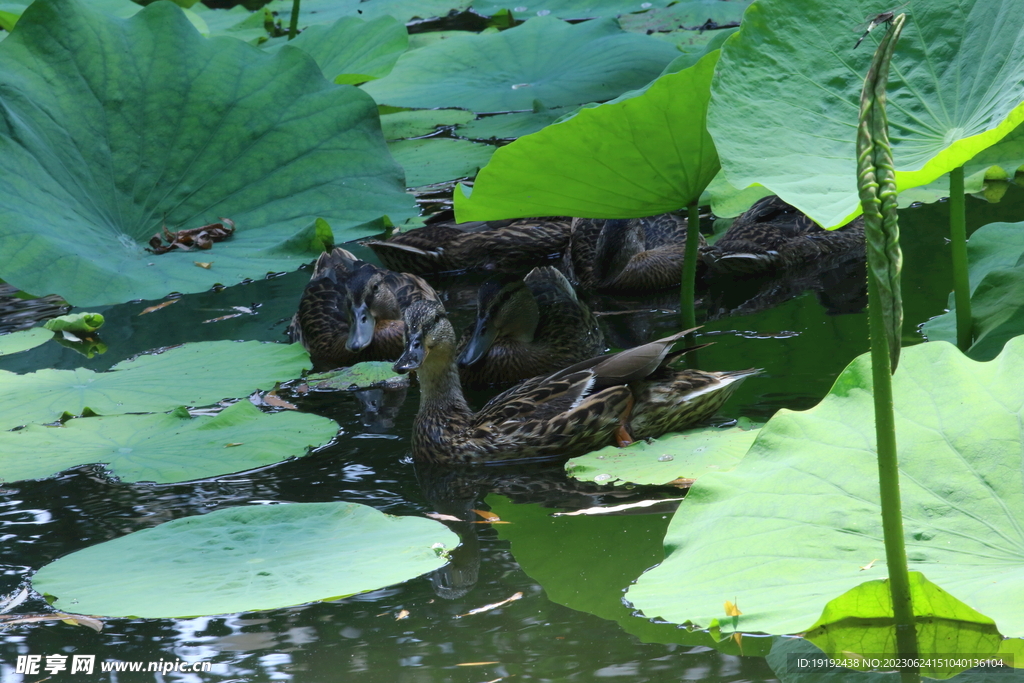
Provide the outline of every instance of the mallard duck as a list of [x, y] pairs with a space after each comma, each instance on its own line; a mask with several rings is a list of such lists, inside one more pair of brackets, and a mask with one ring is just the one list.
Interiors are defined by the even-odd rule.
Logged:
[[467, 384], [510, 383], [541, 374], [547, 374], [602, 353], [605, 349], [604, 338], [596, 319], [587, 306], [578, 299], [572, 286], [560, 272], [551, 266], [534, 268], [526, 277], [503, 281], [493, 279], [486, 281], [478, 292], [477, 318], [474, 327], [462, 338], [458, 363], [462, 381]]
[[358, 259], [344, 248], [336, 249], [319, 257], [288, 331], [291, 341], [303, 343], [317, 367], [337, 367], [370, 360], [394, 360], [401, 354], [403, 347], [404, 325], [401, 311], [416, 300], [437, 300], [437, 294], [425, 281], [414, 275], [390, 271]]
[[702, 247], [700, 254], [702, 260], [713, 274], [759, 274], [806, 264], [824, 256], [864, 247], [864, 225], [862, 216], [837, 230], [825, 230], [800, 211], [775, 195], [760, 200], [736, 219], [731, 227], [714, 245]]
[[386, 241], [370, 240], [361, 243], [372, 249], [384, 265], [391, 269], [412, 273], [423, 274], [472, 269], [503, 271], [522, 270], [535, 265], [538, 261], [564, 252], [568, 240], [570, 224], [569, 219], [550, 218], [467, 223], [460, 225], [445, 224], [429, 225], [397, 234]]
[[[604, 220], [575, 218], [572, 222], [570, 242], [563, 260], [564, 268], [571, 279], [584, 289], [622, 293], [648, 291], [677, 286], [680, 282], [685, 249], [687, 220], [672, 214], [662, 214], [657, 216], [634, 219], [612, 219]], [[700, 244], [706, 243], [701, 235]]]
[[673, 344], [692, 329], [619, 353], [592, 358], [555, 373], [529, 379], [496, 396], [475, 414], [468, 406], [463, 395], [456, 362], [456, 336], [442, 304], [435, 301], [419, 301], [405, 310], [406, 346], [394, 367], [397, 372], [417, 371], [421, 391], [420, 406], [414, 424], [412, 444], [414, 458], [425, 461], [455, 463], [493, 462], [530, 459], [565, 459], [608, 445], [615, 435], [619, 443], [628, 443], [630, 439], [652, 437], [691, 426], [712, 415], [743, 379], [759, 371], [753, 369], [736, 372], [705, 372], [697, 370], [672, 370], [666, 366], [681, 354], [668, 355]]

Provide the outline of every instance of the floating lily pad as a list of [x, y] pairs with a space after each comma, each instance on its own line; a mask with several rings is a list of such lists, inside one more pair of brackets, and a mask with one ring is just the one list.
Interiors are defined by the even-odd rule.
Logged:
[[22, 330], [7, 334], [0, 335], [0, 357], [6, 356], [40, 346], [47, 341], [53, 339], [53, 333], [47, 329], [38, 327], [25, 330]]
[[453, 549], [459, 538], [438, 522], [424, 518], [391, 516], [357, 503], [334, 502], [236, 507], [179, 519], [72, 553], [40, 569], [32, 579], [35, 590], [56, 597], [55, 609], [115, 617], [163, 618], [223, 614], [280, 608], [320, 600], [334, 599], [397, 584], [446, 564], [441, 548]]
[[425, 139], [391, 141], [388, 146], [393, 156], [406, 169], [406, 182], [409, 187], [417, 187], [476, 175], [479, 169], [485, 166], [497, 148], [493, 146], [468, 141], [443, 138], [429, 138]]
[[[761, 0], [746, 12], [741, 30], [724, 47], [708, 115], [708, 126], [717, 142], [727, 180], [740, 189], [759, 182], [827, 227], [843, 224], [860, 212], [856, 183], [855, 139], [859, 101], [864, 77], [882, 29], [874, 31], [857, 50], [855, 28], [883, 8], [871, 0], [853, 2]], [[899, 190], [926, 184], [966, 162], [1013, 130], [1024, 118], [1020, 81], [1024, 80], [1024, 14], [1002, 4], [976, 0], [912, 0], [897, 10], [907, 13], [906, 25], [894, 54], [888, 88], [888, 122]]]
[[[388, 213], [397, 222], [414, 213], [414, 202], [404, 191], [400, 169], [386, 152], [375, 105], [356, 88], [329, 84], [305, 52], [289, 48], [271, 57], [237, 40], [203, 38], [172, 3], [155, 3], [128, 20], [112, 19], [79, 0], [39, 0], [27, 9], [16, 31], [0, 45], [0, 82], [7, 114], [0, 122], [0, 180], [7, 190], [0, 196], [0, 270], [9, 283], [34, 294], [62, 293], [69, 302], [83, 306], [142, 298], [160, 298], [172, 291], [193, 292], [299, 266], [315, 257], [319, 247], [309, 228], [317, 216], [331, 221], [338, 242], [371, 232], [365, 225]], [[233, 220], [238, 230], [201, 256], [179, 251], [158, 255], [146, 252], [147, 241], [166, 223], [169, 229], [196, 228], [216, 221], [222, 216]], [[195, 267], [196, 259], [214, 264], [208, 269]]]
[[265, 466], [305, 454], [306, 449], [328, 442], [337, 432], [336, 422], [322, 417], [288, 411], [275, 414], [263, 413], [248, 400], [243, 400], [214, 416], [189, 417], [185, 410], [161, 414], [79, 418], [71, 420], [59, 427], [32, 425], [20, 430], [0, 433], [0, 480], [7, 481], [44, 478], [83, 464], [101, 463], [122, 481], [168, 483], [201, 479]]
[[89, 334], [99, 329], [104, 324], [104, 318], [102, 314], [85, 312], [81, 313], [69, 314], [47, 320], [44, 324], [45, 329], [55, 332], [66, 332]]
[[676, 210], [697, 198], [719, 170], [718, 156], [704, 122], [712, 77], [720, 51], [714, 50], [691, 67], [661, 77], [641, 91], [593, 108], [583, 108], [570, 118], [500, 148], [478, 176], [470, 196], [464, 187], [455, 190], [454, 199], [458, 221], [561, 215], [600, 218], [641, 217]]
[[423, 136], [433, 133], [441, 126], [453, 126], [467, 123], [473, 120], [474, 116], [472, 112], [456, 109], [439, 109], [437, 110], [416, 110], [402, 111], [381, 116], [381, 124], [384, 137], [388, 140], [393, 140]]
[[639, 32], [653, 32], [673, 31], [680, 29], [696, 29], [706, 26], [710, 28], [719, 28], [729, 26], [738, 26], [747, 7], [753, 0], [686, 0], [663, 7], [655, 7], [643, 13], [626, 15], [619, 18], [619, 22], [624, 30]]
[[[469, 7], [470, 0], [302, 0], [300, 7], [299, 29], [318, 24], [331, 24], [343, 17], [357, 16], [367, 20], [389, 15], [404, 24], [415, 18], [424, 19], [446, 16], [453, 10], [462, 11]], [[292, 0], [274, 0], [265, 7], [279, 15], [282, 24], [287, 26], [290, 21], [291, 12], [293, 4]]]
[[399, 374], [394, 371], [392, 362], [378, 361], [367, 361], [326, 373], [311, 374], [306, 377], [307, 384], [313, 389], [324, 390], [336, 390], [363, 389], [386, 385], [392, 386], [408, 384], [408, 375]]
[[[1009, 339], [1024, 334], [1024, 223], [993, 223], [981, 227], [973, 233], [968, 241], [968, 270], [970, 286], [974, 342], [967, 352], [970, 357], [980, 361], [990, 360], [998, 354]], [[921, 330], [929, 340], [956, 341], [956, 324], [955, 301], [952, 293], [949, 298], [949, 311], [925, 323]]]
[[745, 425], [726, 428], [707, 427], [661, 437], [650, 442], [639, 441], [626, 448], [606, 447], [583, 456], [571, 459], [566, 464], [567, 473], [575, 479], [611, 484], [625, 482], [650, 485], [670, 484], [677, 480], [692, 480], [709, 472], [730, 471], [745, 454], [756, 437], [759, 426], [744, 420]]
[[[869, 356], [851, 362], [821, 404], [806, 412], [779, 411], [762, 429], [748, 453], [732, 472], [706, 475], [698, 479], [679, 508], [665, 537], [667, 559], [630, 588], [627, 598], [647, 616], [747, 632], [796, 633], [811, 628], [826, 603], [862, 583], [885, 576]], [[962, 602], [994, 620], [1003, 634], [1014, 638], [1024, 634], [1024, 619], [1015, 599], [1024, 589], [1024, 488], [1018, 474], [1024, 466], [1024, 438], [1020, 426], [1024, 408], [1024, 336], [1010, 341], [998, 358], [985, 364], [970, 360], [949, 344], [939, 342], [907, 347], [892, 381], [908, 564]], [[722, 606], [726, 599], [737, 604], [743, 615], [727, 619]], [[852, 609], [848, 617], [869, 616]]]
[[255, 45], [267, 40], [269, 36], [265, 27], [267, 22], [272, 19], [272, 15], [263, 7], [255, 12], [250, 12], [241, 6], [236, 6], [229, 9], [210, 9], [200, 2], [196, 2], [188, 10], [196, 15], [206, 23], [209, 36], [228, 36]]
[[266, 50], [271, 53], [279, 51], [286, 44], [303, 50], [316, 60], [325, 77], [337, 83], [357, 84], [379, 78], [389, 73], [401, 54], [408, 49], [408, 34], [404, 25], [390, 16], [383, 16], [367, 21], [353, 16], [341, 18], [330, 26], [317, 25], [309, 27], [291, 41], [276, 43]]
[[22, 424], [52, 422], [65, 414], [80, 415], [86, 410], [102, 415], [167, 411], [181, 405], [196, 406], [209, 405], [222, 399], [246, 395], [259, 388], [270, 388], [277, 382], [293, 379], [310, 366], [308, 354], [297, 344], [219, 341], [193, 343], [116, 364], [109, 371], [98, 373], [87, 369], [65, 370], [46, 369], [23, 375], [5, 374], [0, 386], [0, 429], [9, 429]]
[[566, 106], [610, 99], [650, 81], [678, 54], [672, 47], [648, 37], [623, 32], [614, 20], [601, 20], [572, 25], [550, 17], [533, 18], [517, 27], [496, 34], [456, 36], [403, 55], [389, 75], [362, 87], [380, 104], [417, 108], [458, 107], [477, 112], [496, 112], [530, 110], [538, 100], [546, 107]]

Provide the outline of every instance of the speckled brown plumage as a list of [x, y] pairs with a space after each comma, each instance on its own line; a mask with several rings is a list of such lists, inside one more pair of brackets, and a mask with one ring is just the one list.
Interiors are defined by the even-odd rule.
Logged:
[[[404, 346], [404, 324], [401, 318], [401, 311], [415, 301], [424, 299], [437, 300], [437, 295], [427, 283], [417, 276], [390, 271], [360, 260], [341, 247], [320, 256], [287, 333], [293, 342], [301, 342], [309, 352], [317, 369], [333, 368], [371, 360], [394, 360], [400, 355]], [[367, 316], [372, 327], [372, 340], [362, 349], [350, 349], [349, 338], [354, 315]]]
[[371, 240], [364, 242], [388, 268], [411, 273], [424, 274], [473, 269], [500, 271], [522, 270], [537, 264], [540, 260], [562, 253], [568, 243], [570, 223], [569, 219], [552, 218], [548, 219], [525, 219], [456, 225], [430, 225], [394, 235], [387, 241]]
[[648, 291], [677, 286], [680, 280], [685, 249], [687, 221], [671, 213], [646, 218], [605, 220], [574, 218], [572, 224], [570, 241], [562, 265], [569, 276], [581, 289], [620, 293]]
[[407, 338], [406, 348], [394, 367], [398, 372], [416, 370], [422, 395], [412, 437], [413, 455], [418, 460], [459, 464], [534, 459], [565, 459], [608, 445], [623, 422], [634, 423], [643, 436], [660, 436], [659, 430], [681, 430], [708, 418], [744, 378], [758, 371], [711, 373], [690, 370], [674, 371], [666, 367], [677, 355], [669, 358], [668, 351], [684, 332], [626, 351], [590, 359], [550, 375], [531, 378], [494, 397], [478, 413], [472, 413], [463, 396], [456, 366], [455, 333], [440, 302], [416, 302], [405, 311]]
[[490, 280], [481, 287], [478, 296], [477, 321], [465, 333], [459, 345], [459, 365], [462, 382], [471, 385], [516, 382], [523, 379], [553, 372], [601, 353], [605, 350], [604, 338], [596, 318], [585, 304], [578, 299], [572, 285], [553, 266], [534, 268], [524, 279]]
[[862, 216], [837, 230], [825, 230], [804, 214], [775, 195], [760, 200], [747, 211], [738, 217], [726, 233], [714, 245], [702, 247], [700, 257], [713, 274], [760, 274], [796, 266], [802, 266], [826, 256], [854, 249], [864, 249], [864, 225]]

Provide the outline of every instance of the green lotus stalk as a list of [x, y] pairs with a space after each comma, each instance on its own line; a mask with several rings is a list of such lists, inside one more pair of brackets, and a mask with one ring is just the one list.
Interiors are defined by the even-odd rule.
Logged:
[[288, 41], [292, 40], [298, 33], [298, 26], [300, 7], [300, 0], [293, 0], [293, 5], [291, 14], [290, 23], [288, 34]]
[[680, 306], [681, 324], [683, 329], [688, 329], [696, 326], [695, 308], [695, 291], [696, 267], [699, 237], [699, 207], [696, 199], [688, 205], [688, 215], [687, 234], [684, 259], [681, 277], [680, 294]]
[[858, 157], [858, 187], [864, 212], [868, 266], [869, 315], [877, 448], [883, 528], [890, 589], [896, 626], [897, 646], [901, 655], [914, 655], [917, 651], [914, 615], [911, 599], [902, 521], [891, 378], [899, 358], [902, 309], [899, 279], [902, 259], [897, 225], [895, 175], [888, 140], [885, 110], [887, 76], [892, 54], [905, 20], [905, 14], [896, 17], [876, 51], [862, 91], [857, 143]]
[[955, 307], [956, 313], [957, 347], [966, 352], [973, 342], [970, 290], [967, 261], [965, 203], [963, 166], [950, 171], [950, 199], [949, 203], [950, 217], [950, 233], [952, 251]]

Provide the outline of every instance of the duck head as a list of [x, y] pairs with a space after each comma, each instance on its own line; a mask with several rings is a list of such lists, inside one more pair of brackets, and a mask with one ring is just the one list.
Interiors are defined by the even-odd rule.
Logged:
[[457, 361], [460, 367], [468, 367], [480, 361], [498, 338], [507, 338], [526, 343], [533, 341], [539, 320], [539, 309], [535, 297], [523, 280], [518, 279], [488, 280], [481, 287], [478, 293], [477, 317], [472, 337]]
[[453, 354], [456, 342], [454, 330], [441, 303], [435, 301], [423, 300], [412, 303], [402, 315], [405, 326], [405, 349], [392, 368], [397, 372], [404, 373], [418, 369], [435, 357], [439, 363], [449, 363]]

